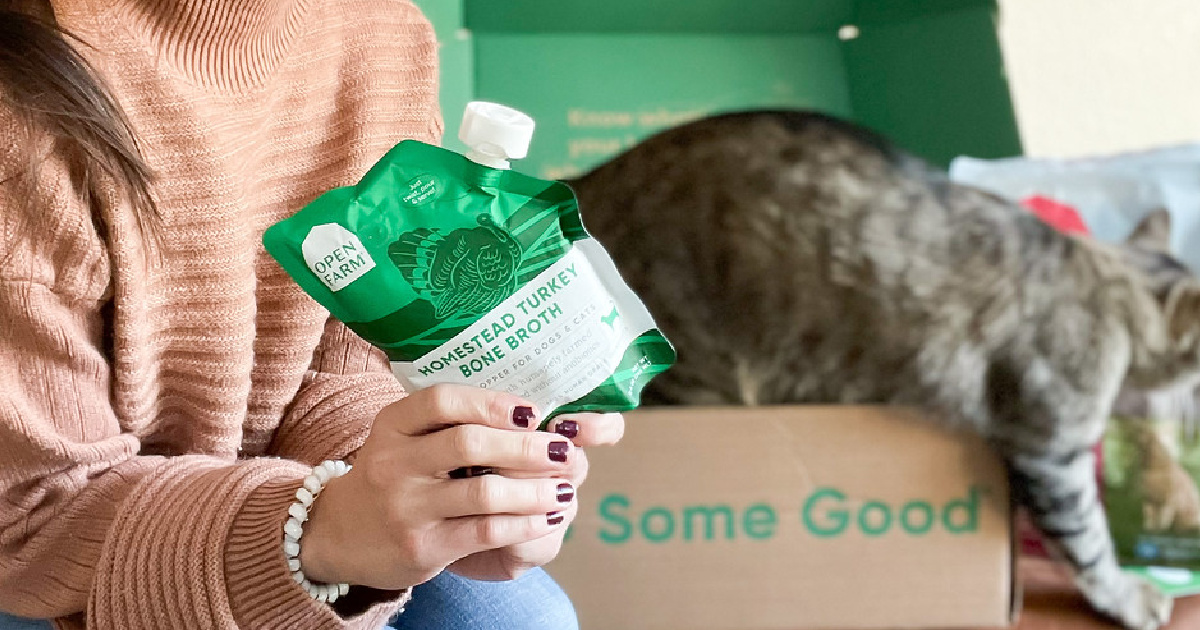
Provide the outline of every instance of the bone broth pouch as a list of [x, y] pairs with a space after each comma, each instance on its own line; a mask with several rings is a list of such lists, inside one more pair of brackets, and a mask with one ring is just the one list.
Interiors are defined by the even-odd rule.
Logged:
[[547, 417], [575, 411], [627, 411], [637, 406], [643, 386], [673, 363], [676, 354], [639, 299], [625, 285], [605, 250], [585, 232], [573, 192], [565, 184], [533, 178], [508, 169], [507, 159], [525, 156], [534, 122], [520, 112], [489, 103], [469, 104], [459, 137], [472, 149], [467, 156], [412, 140], [403, 141], [375, 164], [356, 186], [330, 190], [293, 216], [269, 228], [263, 238], [267, 249], [303, 289], [359, 335], [387, 353], [396, 376], [413, 390], [438, 383], [457, 383], [512, 392], [538, 404]]

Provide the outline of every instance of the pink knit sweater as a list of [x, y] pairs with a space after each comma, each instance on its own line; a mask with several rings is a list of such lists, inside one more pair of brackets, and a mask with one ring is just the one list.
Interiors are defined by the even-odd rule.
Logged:
[[332, 320], [287, 277], [261, 246], [262, 231], [331, 187], [353, 183], [393, 144], [407, 137], [436, 143], [442, 130], [436, 103], [436, 44], [430, 25], [407, 0], [53, 0], [59, 21], [92, 47], [84, 49], [126, 110], [157, 179], [154, 192], [162, 214], [162, 250], [148, 258], [131, 209], [114, 190], [101, 195], [98, 223], [72, 187], [65, 166], [50, 155], [36, 195], [18, 194], [7, 177], [28, 160], [31, 138], [0, 110], [0, 507], [0, 611], [37, 618], [61, 617], [63, 627], [86, 627], [124, 630], [201, 628], [288, 629], [379, 628], [400, 602], [385, 602], [348, 621], [306, 595], [289, 576], [281, 546], [287, 507], [310, 462], [344, 457], [360, 445], [377, 410], [403, 395], [381, 355]]

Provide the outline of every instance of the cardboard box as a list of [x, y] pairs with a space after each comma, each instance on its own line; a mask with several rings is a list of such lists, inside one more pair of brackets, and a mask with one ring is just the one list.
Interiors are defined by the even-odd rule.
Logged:
[[1022, 153], [995, 26], [996, 0], [589, 0], [417, 0], [437, 27], [442, 49], [442, 103], [446, 121], [446, 147], [462, 149], [456, 135], [464, 102], [473, 98], [498, 101], [526, 111], [539, 123], [530, 153], [514, 167], [537, 177], [564, 178], [592, 166], [651, 133], [687, 119], [718, 111], [762, 107], [808, 107], [850, 118], [885, 133], [900, 145], [943, 166], [955, 156], [1005, 157]]
[[766, 407], [762, 408], [656, 409], [628, 414], [627, 435], [618, 447], [590, 449], [591, 473], [580, 494], [580, 511], [560, 556], [547, 567], [576, 603], [583, 630], [720, 630], [1004, 627], [1010, 622], [1016, 601], [1008, 492], [1003, 467], [979, 439], [939, 431], [906, 411], [867, 407]]

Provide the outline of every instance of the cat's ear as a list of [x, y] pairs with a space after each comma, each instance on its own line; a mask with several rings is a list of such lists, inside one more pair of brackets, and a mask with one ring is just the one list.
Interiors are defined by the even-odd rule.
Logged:
[[1127, 239], [1127, 243], [1136, 246], [1153, 251], [1170, 252], [1171, 217], [1167, 209], [1159, 208], [1151, 212], [1143, 218]]

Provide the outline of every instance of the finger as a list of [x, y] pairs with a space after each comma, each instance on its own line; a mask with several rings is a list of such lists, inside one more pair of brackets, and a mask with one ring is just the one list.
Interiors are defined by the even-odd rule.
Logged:
[[[559, 545], [561, 545], [563, 536], [570, 525], [578, 514], [579, 506], [578, 502], [572, 502], [559, 512], [547, 514], [548, 522], [552, 522], [556, 524], [555, 529], [546, 535], [557, 539]], [[537, 540], [543, 540], [547, 537], [545, 536]]]
[[559, 552], [567, 529], [578, 514], [578, 504], [574, 503], [555, 514], [548, 514], [546, 518], [556, 520], [561, 517], [561, 522], [550, 533], [537, 539], [511, 546], [507, 550], [509, 555], [513, 562], [526, 566], [539, 566], [553, 560]]
[[[571, 451], [569, 460], [564, 468], [550, 474], [553, 478], [566, 480], [577, 486], [583, 483], [587, 476], [589, 468], [589, 461], [585, 450], [577, 447]], [[511, 469], [494, 469], [488, 468], [485, 474], [496, 474], [515, 479], [523, 479], [546, 478], [547, 473], [541, 472], [536, 473], [527, 471]]]
[[522, 515], [529, 516], [563, 510], [575, 500], [575, 485], [564, 479], [512, 479], [498, 475], [487, 475], [469, 479], [443, 482], [445, 490], [437, 495], [437, 504], [434, 508], [439, 516], [446, 518], [456, 518], [468, 516], [507, 515]]
[[570, 414], [557, 417], [551, 423], [548, 430], [572, 440], [576, 446], [595, 446], [616, 444], [623, 436], [625, 427], [624, 415], [617, 413], [606, 414]]
[[519, 566], [527, 567], [540, 566], [549, 562], [555, 558], [560, 551], [568, 528], [578, 514], [578, 504], [574, 503], [561, 511], [547, 515], [548, 522], [553, 521], [558, 523], [550, 533], [534, 540], [510, 546], [506, 549], [510, 562]]
[[455, 550], [459, 557], [492, 549], [525, 543], [544, 537], [567, 525], [564, 513], [559, 512], [523, 516], [511, 515], [471, 516], [443, 521], [437, 534], [441, 548]]
[[[569, 441], [557, 435], [541, 432], [504, 430], [486, 426], [466, 424], [452, 427], [419, 438], [410, 465], [423, 474], [441, 476], [464, 467], [486, 467], [498, 471], [505, 470], [522, 471], [543, 476], [554, 476], [567, 469], [575, 449]], [[476, 469], [455, 477], [471, 476], [470, 472], [480, 473], [489, 471]]]
[[430, 434], [451, 426], [465, 424], [479, 424], [501, 429], [520, 430], [532, 430], [539, 425], [537, 409], [529, 401], [508, 393], [462, 385], [438, 384], [417, 391], [381, 411], [376, 422], [376, 426], [386, 426], [406, 435], [415, 436]]
[[572, 457], [568, 464], [568, 468], [563, 473], [563, 478], [567, 480], [577, 487], [585, 481], [589, 470], [589, 462], [585, 450], [577, 447], [572, 453]]
[[454, 562], [446, 568], [456, 574], [468, 578], [484, 580], [509, 580], [517, 578], [533, 567], [544, 565], [556, 556], [561, 548], [568, 526], [574, 518], [578, 508], [575, 506], [562, 512], [563, 522], [546, 535], [531, 541], [469, 555]]
[[486, 475], [497, 474], [498, 471], [494, 468], [487, 466], [467, 466], [454, 469], [448, 472], [449, 479], [464, 479]]

